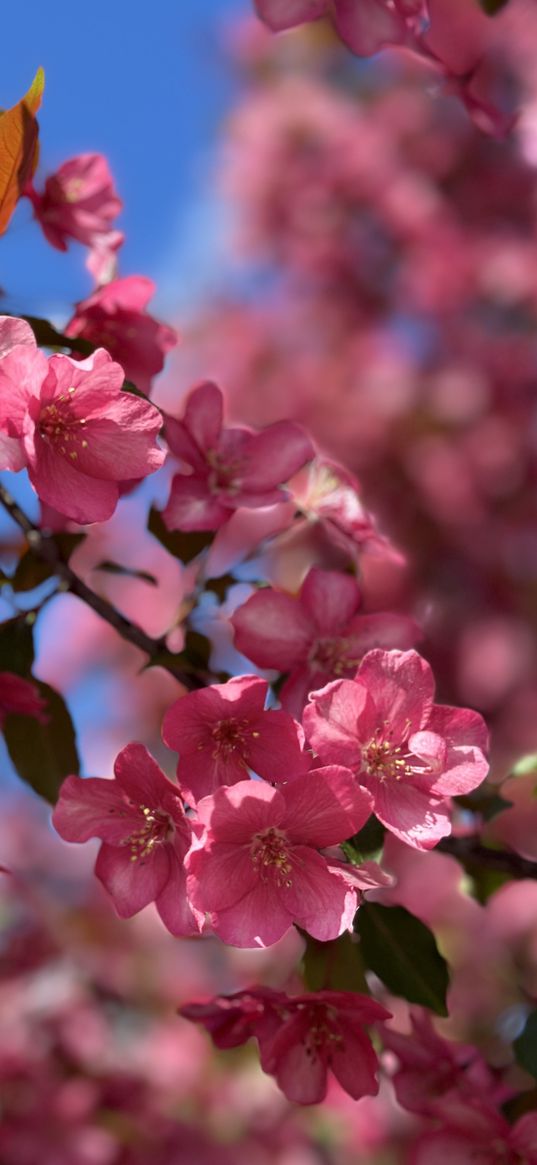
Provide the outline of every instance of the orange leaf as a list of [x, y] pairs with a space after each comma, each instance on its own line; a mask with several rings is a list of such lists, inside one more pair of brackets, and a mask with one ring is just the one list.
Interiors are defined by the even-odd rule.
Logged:
[[27, 93], [17, 104], [0, 115], [0, 234], [5, 233], [13, 212], [25, 185], [34, 173], [38, 157], [38, 125], [35, 115], [40, 105], [44, 86], [44, 70], [39, 68]]

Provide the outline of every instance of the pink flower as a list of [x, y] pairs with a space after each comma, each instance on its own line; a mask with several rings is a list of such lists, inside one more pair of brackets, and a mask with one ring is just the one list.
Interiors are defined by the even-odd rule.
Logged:
[[192, 804], [223, 785], [231, 785], [244, 780], [250, 769], [271, 782], [287, 781], [290, 775], [309, 769], [310, 759], [303, 754], [304, 737], [301, 727], [283, 710], [263, 710], [269, 686], [265, 680], [254, 676], [242, 676], [183, 696], [172, 705], [165, 714], [162, 733], [165, 744], [180, 754], [177, 776], [179, 784], [186, 799]]
[[174, 330], [145, 313], [145, 308], [155, 292], [155, 285], [151, 280], [141, 276], [131, 276], [109, 282], [76, 306], [75, 314], [65, 329], [66, 335], [82, 337], [97, 346], [102, 345], [124, 367], [125, 375], [144, 393], [150, 393], [152, 378], [162, 370], [166, 353], [177, 344], [178, 338]]
[[255, 6], [261, 18], [275, 31], [286, 29], [330, 15], [338, 33], [351, 50], [362, 57], [376, 53], [383, 45], [404, 41], [406, 26], [404, 16], [404, 7], [398, 3], [394, 7], [385, 0], [316, 0], [255, 0]]
[[59, 800], [52, 817], [55, 828], [63, 839], [70, 842], [83, 842], [95, 836], [102, 840], [94, 871], [112, 898], [118, 914], [123, 918], [131, 917], [153, 901], [166, 927], [175, 935], [190, 935], [200, 931], [199, 921], [187, 898], [184, 861], [192, 840], [191, 825], [185, 816], [179, 791], [164, 775], [143, 744], [131, 743], [120, 752], [114, 765], [115, 779], [68, 777], [61, 787]]
[[199, 821], [207, 827], [203, 847], [192, 851], [187, 861], [189, 895], [198, 910], [210, 913], [214, 931], [226, 942], [239, 947], [268, 946], [278, 941], [295, 923], [323, 942], [336, 937], [351, 925], [357, 905], [357, 891], [341, 870], [331, 866], [318, 850], [345, 840], [364, 824], [371, 811], [371, 797], [363, 790], [358, 790], [351, 774], [337, 765], [300, 775], [278, 790], [258, 781], [242, 781], [198, 802]]
[[306, 734], [324, 764], [343, 764], [354, 771], [360, 783], [374, 798], [374, 812], [382, 823], [405, 842], [419, 849], [429, 849], [451, 830], [447, 798], [469, 792], [485, 779], [488, 769], [485, 753], [489, 736], [483, 718], [474, 711], [433, 704], [434, 680], [430, 665], [415, 652], [373, 650], [367, 654], [353, 680], [335, 681], [311, 696], [304, 713]]
[[35, 684], [13, 673], [7, 672], [0, 672], [0, 729], [9, 713], [17, 713], [33, 717], [42, 723], [46, 723], [47, 719], [46, 710], [46, 701], [41, 697]]
[[412, 619], [395, 613], [357, 614], [362, 599], [360, 589], [352, 576], [342, 573], [311, 568], [298, 594], [294, 596], [268, 588], [261, 589], [236, 611], [231, 621], [235, 631], [235, 646], [258, 666], [290, 673], [280, 692], [281, 704], [295, 716], [300, 716], [309, 692], [324, 685], [332, 678], [353, 674], [364, 655], [375, 646], [409, 648], [419, 637], [419, 629]]
[[428, 1012], [412, 1008], [411, 1015], [412, 1030], [408, 1035], [388, 1027], [382, 1029], [382, 1040], [384, 1047], [394, 1052], [399, 1061], [399, 1067], [392, 1079], [399, 1104], [407, 1110], [424, 1115], [430, 1114], [432, 1105], [447, 1093], [458, 1092], [461, 1097], [489, 1095], [496, 1085], [492, 1073], [476, 1048], [470, 1045], [448, 1041], [438, 1034]]
[[[148, 402], [122, 392], [123, 369], [101, 348], [86, 360], [78, 362], [61, 355], [46, 357], [35, 345], [25, 343], [13, 347], [0, 362], [0, 466], [4, 469], [17, 470], [27, 466], [31, 482], [42, 501], [76, 522], [85, 523], [107, 520], [114, 511], [120, 494], [120, 483], [144, 477], [160, 467], [166, 457], [155, 441], [161, 422], [159, 412]], [[4, 327], [0, 318], [0, 335]]]
[[211, 1037], [216, 1047], [220, 1049], [227, 1049], [242, 1045], [262, 1028], [272, 1029], [279, 1027], [279, 1018], [273, 1005], [285, 998], [281, 993], [268, 988], [256, 987], [250, 990], [240, 991], [228, 996], [217, 996], [205, 1002], [185, 1004], [179, 1010], [179, 1014], [185, 1018], [204, 1027]]
[[254, 1035], [258, 1040], [263, 1070], [274, 1077], [288, 1099], [299, 1104], [320, 1103], [326, 1095], [328, 1069], [332, 1071], [342, 1088], [355, 1099], [379, 1092], [375, 1073], [379, 1062], [363, 1026], [389, 1017], [389, 1012], [371, 998], [353, 992], [321, 991], [293, 997], [264, 988], [255, 988], [230, 997], [220, 996], [205, 1004], [190, 1004], [180, 1009], [183, 1016], [206, 1027], [218, 1048], [235, 1047]]
[[537, 1165], [537, 1113], [530, 1112], [520, 1118], [511, 1126], [497, 1110], [482, 1100], [445, 1101], [438, 1104], [437, 1113], [441, 1127], [437, 1131], [423, 1134], [414, 1145], [410, 1159], [410, 1165], [444, 1165], [449, 1161], [462, 1165]]
[[66, 251], [69, 239], [75, 239], [89, 247], [102, 245], [102, 238], [109, 233], [113, 222], [122, 209], [122, 203], [116, 192], [106, 158], [96, 152], [76, 156], [63, 163], [55, 173], [47, 178], [43, 192], [39, 193], [31, 186], [25, 191], [33, 203], [34, 213], [48, 241], [57, 249]]
[[214, 530], [222, 526], [240, 506], [255, 508], [271, 505], [286, 498], [281, 486], [314, 455], [310, 439], [298, 425], [285, 421], [277, 422], [257, 434], [245, 428], [223, 428], [223, 394], [216, 385], [206, 381], [190, 392], [182, 422], [168, 416], [166, 423], [166, 437], [171, 451], [188, 466], [191, 472], [178, 474], [173, 479], [170, 497], [162, 515], [169, 529]]

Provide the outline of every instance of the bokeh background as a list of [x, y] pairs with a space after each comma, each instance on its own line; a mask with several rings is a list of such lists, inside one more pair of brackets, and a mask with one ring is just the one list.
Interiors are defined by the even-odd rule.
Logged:
[[[62, 1], [3, 12], [2, 104], [16, 101], [41, 63], [48, 76], [42, 111], [40, 177], [83, 150], [105, 153], [124, 202], [120, 274], [146, 274], [158, 285], [151, 310], [181, 332], [182, 340], [153, 389], [153, 399], [177, 416], [193, 381], [212, 375], [226, 391], [230, 416], [252, 425], [292, 416], [310, 427], [321, 449], [359, 476], [364, 503], [397, 552], [363, 559], [366, 608], [405, 610], [423, 625], [422, 650], [434, 665], [441, 700], [478, 708], [493, 728], [491, 783], [515, 804], [484, 825], [485, 835], [537, 860], [537, 806], [534, 770], [505, 786], [518, 758], [537, 751], [537, 229], [537, 10], [532, 0], [513, 0], [503, 17], [491, 58], [496, 90], [522, 110], [505, 141], [484, 135], [454, 94], [409, 57], [391, 51], [366, 62], [350, 57], [324, 25], [273, 38], [253, 18], [248, 0], [165, 1], [132, 10], [98, 0], [82, 12]], [[96, 847], [66, 847], [49, 829], [47, 808], [20, 785], [4, 749], [1, 762], [0, 862], [16, 873], [3, 902], [1, 1009], [7, 1052], [0, 1067], [8, 1097], [0, 1157], [8, 1165], [35, 1165], [39, 1128], [41, 1165], [241, 1165], [407, 1165], [417, 1127], [384, 1082], [379, 1098], [354, 1104], [333, 1085], [326, 1105], [307, 1113], [289, 1106], [248, 1050], [215, 1057], [204, 1037], [174, 1015], [183, 1001], [260, 980], [275, 987], [292, 984], [303, 946], [296, 935], [267, 952], [237, 953], [210, 942], [174, 942], [150, 908], [129, 923], [119, 922], [90, 874]], [[536, 885], [491, 879], [471, 898], [456, 862], [444, 855], [416, 855], [391, 842], [387, 860], [400, 880], [393, 896], [433, 927], [454, 968], [452, 1037], [474, 1041], [499, 1071], [509, 1065], [509, 1045], [537, 994]], [[144, 657], [70, 595], [57, 594], [38, 618], [36, 674], [65, 694], [77, 728], [84, 774], [107, 775], [118, 750], [135, 736], [150, 746], [171, 776], [175, 762], [160, 744], [160, 720], [180, 687], [160, 669], [141, 672]], [[166, 501], [167, 475], [124, 499], [114, 519], [91, 532], [71, 564], [152, 635], [171, 631], [180, 647], [190, 576], [143, 530], [148, 505]], [[92, 286], [81, 246], [62, 254], [47, 245], [23, 200], [2, 243], [4, 309], [49, 317], [61, 328]], [[241, 668], [232, 652], [228, 613], [247, 596], [260, 564], [236, 561], [227, 593], [202, 604], [192, 625], [211, 638], [219, 667]], [[267, 579], [296, 590], [305, 561], [276, 543], [262, 560]], [[95, 567], [106, 558], [155, 574], [158, 585], [102, 575]], [[4, 587], [0, 603], [2, 618], [36, 603], [36, 594], [11, 595]], [[19, 546], [18, 533], [1, 519], [2, 557], [9, 569]], [[33, 515], [38, 507], [22, 475], [5, 477]]]

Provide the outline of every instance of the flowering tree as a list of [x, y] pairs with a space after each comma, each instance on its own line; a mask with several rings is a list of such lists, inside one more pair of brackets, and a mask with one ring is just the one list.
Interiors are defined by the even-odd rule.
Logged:
[[[0, 1158], [8, 1165], [138, 1165], [197, 1161], [363, 1162], [435, 1165], [446, 1160], [537, 1165], [537, 942], [536, 659], [526, 634], [534, 631], [535, 558], [522, 540], [535, 512], [534, 338], [527, 335], [535, 310], [535, 179], [530, 147], [497, 97], [510, 69], [527, 111], [536, 81], [520, 43], [537, 25], [529, 0], [504, 5], [436, 0], [256, 0], [257, 13], [273, 32], [308, 26], [290, 39], [314, 66], [310, 76], [278, 74], [279, 41], [253, 24], [240, 49], [258, 90], [231, 126], [235, 162], [225, 181], [241, 204], [242, 246], [264, 249], [282, 272], [279, 304], [226, 305], [197, 323], [184, 345], [199, 378], [179, 401], [173, 379], [153, 385], [179, 336], [145, 310], [155, 288], [144, 276], [117, 274], [123, 236], [115, 224], [122, 205], [106, 160], [96, 153], [70, 158], [40, 187], [36, 172], [41, 71], [23, 100], [0, 118], [0, 225], [5, 230], [19, 198], [28, 198], [47, 241], [60, 250], [82, 243], [95, 287], [59, 332], [47, 319], [0, 316], [0, 499], [11, 520], [1, 584], [11, 612], [0, 625], [0, 721], [9, 755], [21, 779], [53, 807], [54, 839], [28, 812], [3, 833], [2, 882], [8, 918], [0, 996], [7, 1034], [0, 1064], [6, 1091]], [[84, 674], [103, 659], [129, 709], [112, 769], [91, 770], [72, 723], [67, 673]], [[330, 81], [332, 53], [366, 55], [396, 44], [402, 60], [367, 98]], [[250, 1061], [230, 1052], [253, 1040], [271, 1090], [249, 1105]], [[98, 840], [94, 871], [103, 893], [80, 876], [78, 845]], [[295, 1107], [321, 1105], [339, 1126], [325, 1133]], [[426, 92], [432, 71], [467, 109]], [[491, 157], [502, 158], [497, 190], [487, 191]], [[67, 876], [76, 902], [69, 911], [57, 883]], [[212, 380], [215, 351], [229, 390]], [[20, 480], [27, 482], [28, 506], [17, 501]], [[68, 657], [73, 634], [80, 658]]]

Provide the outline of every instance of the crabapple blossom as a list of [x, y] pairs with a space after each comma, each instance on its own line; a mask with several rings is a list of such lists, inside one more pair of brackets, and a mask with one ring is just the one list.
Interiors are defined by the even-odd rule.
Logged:
[[418, 625], [410, 618], [397, 613], [357, 614], [363, 598], [360, 589], [353, 576], [335, 571], [325, 571], [315, 567], [309, 571], [296, 597], [267, 587], [255, 593], [234, 614], [231, 621], [235, 631], [235, 644], [238, 650], [259, 666], [290, 673], [279, 693], [282, 705], [294, 715], [301, 716], [309, 692], [326, 684], [331, 678], [353, 675], [363, 656], [374, 647], [409, 648], [420, 636]]
[[177, 344], [178, 338], [175, 330], [150, 316], [145, 310], [156, 289], [152, 280], [142, 276], [130, 276], [113, 280], [76, 305], [75, 314], [64, 329], [67, 336], [79, 336], [98, 346], [103, 346], [122, 366], [128, 379], [132, 380], [142, 392], [149, 394], [153, 377], [162, 370], [166, 353]]
[[304, 736], [301, 727], [284, 710], [264, 710], [268, 687], [267, 681], [255, 676], [240, 676], [222, 684], [213, 684], [206, 688], [184, 695], [169, 708], [164, 717], [162, 733], [165, 744], [180, 755], [177, 776], [183, 795], [192, 805], [222, 785], [231, 785], [247, 777], [249, 768], [270, 782], [280, 782], [310, 767], [311, 757], [303, 752]]
[[124, 238], [111, 230], [113, 222], [122, 209], [122, 202], [116, 191], [106, 158], [99, 153], [86, 153], [75, 156], [63, 163], [56, 172], [47, 178], [41, 194], [30, 184], [25, 192], [32, 202], [34, 214], [50, 244], [61, 251], [67, 250], [69, 240], [74, 239], [91, 248], [101, 248], [109, 241], [114, 249]]
[[329, 0], [277, 0], [255, 0], [256, 9], [263, 20], [275, 31], [285, 29], [326, 16], [330, 16], [338, 33], [352, 51], [361, 56], [370, 56], [386, 44], [402, 42], [405, 38], [404, 7], [398, 3], [394, 7], [385, 0]]
[[47, 722], [46, 707], [46, 702], [40, 694], [35, 684], [11, 672], [0, 672], [0, 730], [8, 713], [16, 713], [31, 716], [43, 723]]
[[410, 1159], [411, 1165], [443, 1165], [447, 1160], [463, 1165], [537, 1165], [537, 1112], [528, 1112], [511, 1126], [495, 1107], [478, 1098], [469, 1098], [465, 1101], [456, 1099], [439, 1102], [436, 1112], [439, 1127], [436, 1131], [426, 1132], [418, 1138], [413, 1147]]
[[213, 929], [225, 942], [240, 947], [268, 946], [278, 941], [295, 923], [323, 942], [332, 939], [351, 926], [357, 904], [357, 890], [341, 871], [318, 851], [347, 839], [363, 825], [371, 813], [372, 798], [366, 791], [357, 787], [350, 772], [339, 766], [330, 766], [297, 776], [279, 790], [257, 781], [242, 781], [230, 787], [217, 789], [213, 796], [202, 799], [197, 806], [199, 821], [206, 827], [203, 842], [187, 857], [188, 893], [196, 909], [210, 913]]
[[204, 382], [189, 394], [182, 422], [167, 416], [165, 432], [170, 449], [190, 469], [189, 473], [181, 472], [173, 478], [169, 500], [162, 515], [169, 529], [194, 530], [215, 530], [224, 524], [236, 509], [242, 506], [253, 508], [268, 506], [285, 499], [286, 495], [281, 486], [313, 456], [313, 445], [304, 430], [293, 422], [281, 421], [257, 433], [245, 428], [223, 428], [223, 394], [215, 384]]
[[[393, 1077], [393, 1082], [398, 1102], [404, 1109], [427, 1116], [438, 1099], [455, 1092], [464, 1100], [473, 1094], [477, 1099], [485, 1095], [491, 1098], [498, 1089], [493, 1073], [477, 1049], [470, 1045], [445, 1040], [436, 1030], [428, 1012], [413, 1008], [410, 1015], [411, 1029], [409, 1033], [404, 1033], [387, 1026], [382, 1028], [382, 1045], [397, 1056], [399, 1065]], [[499, 1101], [504, 1098], [498, 1094]]]
[[474, 711], [433, 704], [434, 680], [431, 668], [415, 651], [384, 651], [377, 648], [366, 655], [353, 680], [337, 680], [311, 695], [303, 720], [307, 737], [324, 764], [342, 764], [353, 770], [358, 781], [373, 797], [375, 814], [386, 827], [408, 844], [419, 849], [429, 849], [451, 831], [448, 798], [469, 792], [482, 782], [489, 769], [484, 753], [488, 743], [487, 729], [481, 716]]
[[154, 901], [164, 924], [175, 935], [188, 935], [200, 932], [200, 920], [187, 899], [184, 861], [192, 841], [192, 827], [184, 812], [179, 790], [165, 776], [143, 744], [131, 743], [119, 753], [114, 766], [115, 779], [69, 777], [64, 781], [52, 819], [57, 831], [65, 841], [83, 842], [97, 836], [102, 841], [94, 871], [112, 898], [118, 914], [128, 919]]
[[[121, 484], [144, 477], [162, 466], [166, 454], [155, 443], [161, 424], [160, 413], [150, 403], [121, 391], [124, 378], [123, 370], [104, 349], [99, 349], [84, 361], [75, 361], [64, 355], [54, 355], [47, 359], [34, 343], [27, 342], [13, 346], [0, 361], [0, 468], [15, 470], [27, 467], [31, 483], [42, 501], [78, 523], [105, 521], [114, 511], [119, 497]], [[12, 335], [12, 325], [3, 318], [0, 322], [0, 331]]]
[[328, 1070], [332, 1072], [344, 1090], [355, 1099], [379, 1092], [375, 1073], [379, 1063], [364, 1026], [390, 1017], [390, 1012], [369, 997], [357, 993], [326, 990], [295, 996], [268, 989], [254, 988], [229, 997], [218, 996], [206, 1004], [188, 1004], [179, 1009], [182, 1016], [206, 1027], [217, 1047], [235, 1047], [254, 1035], [258, 1040], [262, 1069], [273, 1077], [289, 1100], [301, 1104], [320, 1103], [326, 1095]]

